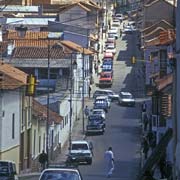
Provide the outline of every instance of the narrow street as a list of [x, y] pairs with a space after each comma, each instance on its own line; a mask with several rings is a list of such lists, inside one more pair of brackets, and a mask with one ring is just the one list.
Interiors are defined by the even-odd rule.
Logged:
[[[141, 129], [139, 125], [140, 117], [140, 105], [138, 102], [135, 107], [123, 107], [119, 106], [117, 102], [113, 102], [110, 110], [107, 115], [107, 119], [106, 122], [107, 126], [105, 134], [102, 136], [93, 136], [86, 138], [94, 143], [94, 157], [92, 166], [80, 166], [80, 169], [83, 175], [84, 179], [89, 180], [100, 180], [106, 178], [105, 174], [104, 155], [105, 150], [110, 146], [112, 146], [115, 157], [115, 170], [112, 179], [125, 180], [134, 180], [138, 172], [140, 164], [140, 143]], [[117, 50], [118, 48], [120, 53], [116, 54], [116, 58], [114, 61], [114, 80], [112, 89], [118, 94], [120, 90], [125, 91], [130, 91], [136, 98], [141, 99], [143, 96], [143, 78], [137, 79], [136, 73], [141, 66], [142, 65], [136, 65], [133, 69], [130, 63], [130, 57], [134, 52], [139, 53], [137, 49], [136, 44], [137, 35], [138, 34], [134, 33], [127, 36], [123, 35], [122, 40], [117, 40]], [[121, 55], [123, 53], [124, 56], [121, 60]]]

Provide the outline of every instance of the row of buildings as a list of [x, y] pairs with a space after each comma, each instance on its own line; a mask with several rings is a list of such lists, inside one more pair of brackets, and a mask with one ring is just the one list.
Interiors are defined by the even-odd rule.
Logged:
[[133, 17], [137, 24], [140, 30], [140, 45], [142, 52], [142, 57], [137, 57], [137, 64], [138, 62], [138, 58], [144, 60], [145, 81], [147, 95], [151, 97], [150, 119], [148, 133], [150, 132], [154, 134], [155, 138], [155, 146], [149, 154], [148, 158], [144, 163], [137, 179], [139, 180], [144, 178], [144, 174], [148, 171], [152, 171], [155, 172], [161, 159], [164, 158], [166, 163], [164, 167], [167, 179], [180, 179], [179, 138], [179, 81], [178, 76], [179, 67], [178, 62], [179, 54], [179, 30], [180, 26], [179, 22], [180, 14], [178, 10], [180, 5], [179, 2], [164, 0], [145, 0], [138, 9], [139, 10], [133, 12]]
[[[53, 160], [57, 154], [61, 152], [61, 149], [68, 139], [70, 131], [72, 130], [74, 122], [79, 119], [83, 105], [84, 98], [88, 97], [88, 91], [93, 71], [93, 63], [97, 60], [98, 54], [98, 38], [103, 25], [101, 24], [104, 12], [102, 3], [91, 1], [93, 0], [83, 1], [54, 1], [38, 1], [40, 0], [28, 1], [20, 0], [15, 3], [7, 4], [1, 0], [0, 19], [1, 24], [0, 41], [0, 52], [1, 56], [0, 65], [0, 159], [12, 160], [16, 162], [18, 173], [38, 171], [38, 159], [39, 154], [48, 147], [49, 156], [49, 160]], [[27, 87], [27, 78], [31, 75], [36, 76], [36, 89], [34, 96], [28, 96], [26, 91]], [[25, 36], [19, 36], [19, 30], [26, 30]], [[46, 138], [48, 132], [48, 139]]]

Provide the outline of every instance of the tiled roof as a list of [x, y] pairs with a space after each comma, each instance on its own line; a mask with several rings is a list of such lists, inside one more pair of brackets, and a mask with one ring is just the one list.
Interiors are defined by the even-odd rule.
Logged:
[[89, 55], [94, 53], [88, 49], [84, 48], [81, 46], [73, 42], [66, 40], [62, 41], [59, 43], [66, 47], [70, 49], [78, 52], [83, 53], [84, 50], [84, 54], [88, 55], [89, 53]]
[[[33, 114], [34, 116], [39, 118], [41, 120], [47, 120], [47, 108], [48, 107], [44, 106], [34, 99], [33, 100]], [[57, 113], [50, 110], [49, 111], [49, 124], [53, 124], [51, 123], [53, 122], [57, 124], [61, 123], [63, 119], [63, 117], [58, 114]]]
[[[12, 57], [15, 58], [19, 58], [19, 59], [23, 58], [36, 59], [47, 59], [48, 57], [48, 48], [46, 47], [17, 47], [13, 50], [13, 54]], [[64, 51], [62, 47], [61, 46], [60, 48], [58, 44], [57, 46], [55, 46], [51, 48], [50, 47], [49, 55], [50, 59], [60, 59], [65, 58], [65, 56]]]
[[153, 25], [146, 28], [141, 31], [143, 34], [147, 34], [154, 30], [155, 28], [160, 27], [164, 28], [165, 29], [172, 29], [173, 27], [173, 25], [172, 25], [168, 22], [166, 20], [162, 20], [154, 24]]
[[[27, 31], [25, 37], [23, 39], [32, 39], [30, 40], [35, 39], [35, 40], [39, 39], [46, 39], [48, 37], [48, 33], [47, 31], [37, 32], [31, 31]], [[21, 39], [18, 35], [18, 32], [14, 30], [8, 30], [8, 40], [12, 40], [19, 39], [17, 40]]]
[[[145, 39], [152, 39], [153, 36], [153, 38], [157, 36], [159, 36], [160, 32], [165, 30], [165, 29], [161, 27], [158, 27], [156, 28], [149, 33], [145, 35], [144, 36]], [[150, 36], [151, 38], [149, 38]]]
[[168, 29], [170, 30], [160, 32], [159, 39], [161, 45], [169, 44], [175, 41], [176, 37], [175, 30], [171, 29]]
[[161, 90], [173, 82], [173, 75], [171, 74], [168, 75], [160, 79], [156, 79], [155, 81], [157, 89], [160, 91]]
[[159, 36], [156, 36], [155, 38], [148, 40], [145, 41], [145, 46], [148, 47], [146, 46], [164, 45], [169, 44], [175, 42], [176, 37], [175, 30], [171, 29], [166, 30], [160, 31]]
[[[175, 6], [176, 6], [176, 4], [174, 5], [174, 1], [172, 0], [161, 0], [161, 2], [164, 2], [168, 4], [168, 5]], [[143, 6], [145, 7], [149, 7], [155, 4], [156, 3], [160, 2], [160, 0], [155, 0]]]
[[0, 61], [0, 89], [15, 89], [20, 87], [26, 85], [27, 75], [27, 74], [20, 70], [8, 64], [3, 63], [5, 62]]

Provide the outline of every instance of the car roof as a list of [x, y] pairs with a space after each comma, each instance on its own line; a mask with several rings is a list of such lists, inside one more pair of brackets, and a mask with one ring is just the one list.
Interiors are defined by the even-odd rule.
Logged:
[[88, 142], [84, 140], [74, 140], [70, 143], [74, 144], [78, 143], [79, 144], [88, 144]]
[[129, 92], [119, 92], [123, 95], [133, 95]]
[[56, 168], [50, 168], [46, 169], [41, 173], [49, 171], [54, 171], [61, 170], [66, 171], [79, 172], [75, 167], [58, 167]]
[[94, 109], [91, 111], [100, 111], [104, 112], [104, 110], [102, 109]]
[[107, 96], [98, 96], [97, 95], [96, 100], [103, 99], [107, 99], [109, 97]]
[[104, 92], [114, 92], [111, 90], [106, 90], [108, 89], [104, 90], [99, 89], [99, 90], [94, 91], [97, 92], [97, 91]]
[[15, 162], [14, 161], [6, 160], [0, 160], [0, 162], [12, 163], [15, 164]]

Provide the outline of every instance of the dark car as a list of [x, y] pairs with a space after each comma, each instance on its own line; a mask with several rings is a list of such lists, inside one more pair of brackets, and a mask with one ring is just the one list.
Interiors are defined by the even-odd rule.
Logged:
[[88, 123], [86, 127], [86, 135], [93, 134], [103, 134], [105, 130], [105, 119], [98, 115], [90, 115], [88, 118]]
[[103, 109], [107, 114], [109, 107], [108, 106], [108, 102], [105, 100], [95, 100], [94, 105], [94, 107], [92, 108], [97, 109]]
[[18, 180], [18, 178], [16, 172], [16, 167], [15, 162], [10, 161], [6, 161], [0, 160], [0, 180]]

